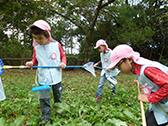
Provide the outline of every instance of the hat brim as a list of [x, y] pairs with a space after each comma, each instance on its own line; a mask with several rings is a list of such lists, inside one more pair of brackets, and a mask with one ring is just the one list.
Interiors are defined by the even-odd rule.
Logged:
[[43, 30], [46, 30], [44, 28], [39, 25], [36, 25], [33, 24], [29, 25], [29, 29], [30, 28], [34, 26], [35, 26]]
[[94, 49], [97, 49], [100, 45], [96, 46], [95, 45]]
[[106, 68], [110, 69], [115, 68], [115, 67], [120, 60], [119, 61], [113, 62]]

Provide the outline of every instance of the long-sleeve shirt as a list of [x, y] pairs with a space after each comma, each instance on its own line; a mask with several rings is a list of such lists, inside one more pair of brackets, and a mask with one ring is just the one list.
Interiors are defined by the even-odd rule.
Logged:
[[[159, 69], [154, 67], [147, 67], [144, 71], [145, 76], [149, 79], [154, 83], [160, 86], [160, 88], [156, 91], [152, 93], [147, 97], [150, 103], [153, 104], [158, 102], [168, 97], [168, 74], [167, 74]], [[134, 74], [136, 74], [140, 75], [140, 73], [141, 65], [139, 65], [137, 64], [135, 69]]]
[[[60, 53], [61, 61], [62, 62], [66, 64], [66, 57], [63, 51], [62, 47], [60, 43], [58, 43]], [[33, 65], [37, 65], [38, 63], [37, 59], [36, 58], [36, 52], [34, 47], [33, 49], [33, 60], [32, 58]]]

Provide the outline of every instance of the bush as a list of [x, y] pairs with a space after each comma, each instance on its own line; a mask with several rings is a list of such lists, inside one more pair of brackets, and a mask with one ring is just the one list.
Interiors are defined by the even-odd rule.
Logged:
[[74, 55], [66, 55], [67, 61], [67, 65], [70, 66], [74, 66], [79, 65], [78, 62], [78, 56]]
[[[13, 43], [10, 41], [9, 41], [4, 44], [0, 45], [0, 58], [32, 58], [32, 56], [33, 50], [31, 48], [27, 48], [22, 45], [21, 43], [16, 40], [15, 39]], [[5, 61], [4, 64], [7, 65], [21, 65], [21, 61]]]
[[168, 64], [168, 59], [161, 59], [161, 63], [167, 66]]
[[[78, 55], [68, 55], [70, 54], [66, 55], [67, 62], [67, 66], [74, 66], [83, 65], [84, 64], [84, 60], [80, 60]], [[75, 68], [67, 68], [69, 69], [64, 69], [67, 70], [72, 70]]]

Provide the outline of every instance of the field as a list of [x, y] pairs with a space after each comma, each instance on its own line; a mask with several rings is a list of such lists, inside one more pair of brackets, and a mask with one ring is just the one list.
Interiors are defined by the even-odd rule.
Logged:
[[[97, 77], [93, 77], [89, 72], [83, 69], [76, 69], [72, 70], [63, 70], [63, 82], [62, 80], [63, 88], [63, 92], [62, 96], [63, 102], [59, 104], [54, 104], [52, 94], [50, 100], [52, 107], [50, 121], [45, 126], [106, 126], [121, 126], [119, 125], [128, 126], [140, 126], [142, 121], [141, 120], [141, 113], [139, 101], [137, 99], [138, 93], [137, 86], [133, 82], [135, 76], [131, 74], [129, 75], [121, 74], [115, 78], [118, 80], [117, 89], [117, 94], [112, 95], [110, 88], [107, 83], [104, 86], [102, 96], [100, 101], [95, 101], [95, 96], [100, 76], [100, 70], [96, 70]], [[35, 98], [31, 90], [35, 85], [35, 78], [36, 70], [20, 69], [11, 69], [9, 70], [5, 70], [1, 76], [6, 96], [6, 100], [0, 102], [0, 125], [9, 126], [38, 126], [44, 123], [44, 122], [40, 120], [41, 113], [40, 108], [39, 100]], [[55, 113], [53, 108], [54, 108], [65, 116], [63, 117]], [[145, 104], [144, 106], [145, 112], [147, 109], [149, 104]]]

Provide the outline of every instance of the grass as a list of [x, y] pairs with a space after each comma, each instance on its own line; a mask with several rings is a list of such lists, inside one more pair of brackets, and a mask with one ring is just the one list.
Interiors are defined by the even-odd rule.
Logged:
[[[141, 114], [140, 105], [137, 99], [138, 94], [137, 87], [133, 82], [135, 76], [131, 74], [128, 75], [121, 74], [115, 78], [118, 80], [117, 89], [117, 94], [111, 95], [110, 87], [106, 83], [104, 86], [102, 96], [100, 101], [96, 102], [94, 97], [96, 92], [100, 76], [100, 70], [96, 70], [97, 77], [93, 77], [90, 73], [82, 69], [75, 69], [73, 70], [69, 70], [63, 71], [63, 79], [62, 83], [63, 85], [63, 92], [62, 97], [63, 103], [58, 104], [54, 104], [52, 94], [50, 101], [53, 109], [54, 108], [61, 113], [66, 117], [62, 117], [56, 114], [52, 108], [51, 112], [50, 121], [46, 126], [102, 126], [118, 126], [122, 125], [127, 126], [141, 126]], [[31, 90], [35, 85], [35, 77], [36, 71], [34, 70], [20, 69], [9, 70], [5, 70], [1, 77], [3, 84], [6, 96], [6, 100], [0, 102], [0, 124], [7, 126], [15, 125], [22, 126], [37, 126], [45, 122], [40, 120], [41, 112], [40, 107], [39, 100], [34, 98]], [[149, 104], [145, 104], [144, 108], [147, 110]]]

